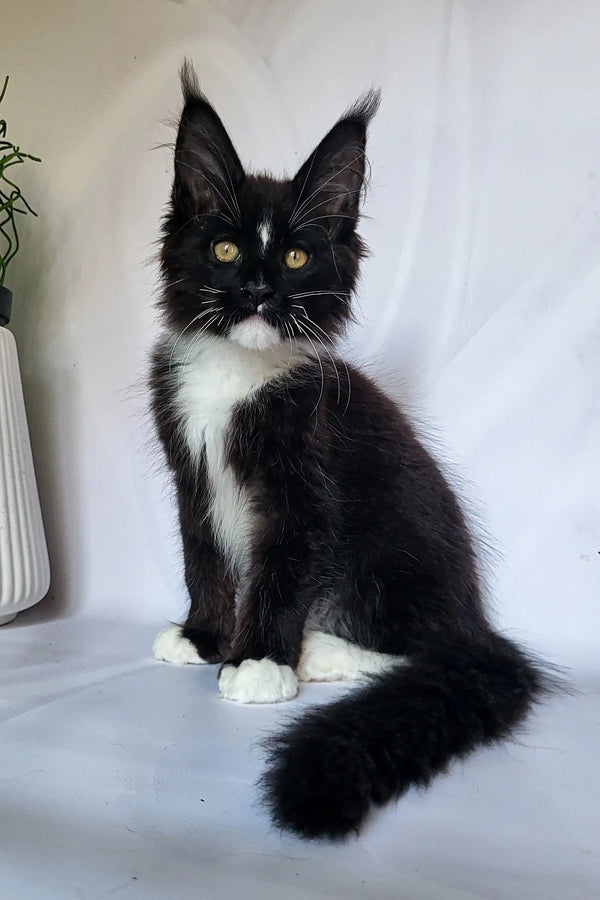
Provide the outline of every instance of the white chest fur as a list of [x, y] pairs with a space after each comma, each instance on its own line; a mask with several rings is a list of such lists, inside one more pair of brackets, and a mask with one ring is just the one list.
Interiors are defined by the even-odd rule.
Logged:
[[225, 458], [225, 442], [234, 406], [247, 399], [267, 382], [283, 374], [306, 357], [299, 354], [290, 355], [289, 346], [280, 345], [265, 351], [249, 350], [228, 339], [207, 336], [193, 344], [182, 339], [173, 350], [173, 375], [178, 385], [176, 398], [183, 435], [193, 459], [198, 459], [205, 450], [211, 500], [210, 517], [215, 536], [232, 572], [238, 576], [243, 575], [248, 565], [258, 518], [247, 490], [238, 480]]

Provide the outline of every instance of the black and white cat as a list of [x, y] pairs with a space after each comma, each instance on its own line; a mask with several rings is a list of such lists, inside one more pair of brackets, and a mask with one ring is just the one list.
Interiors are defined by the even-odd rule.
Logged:
[[177, 663], [220, 663], [219, 686], [222, 697], [249, 704], [292, 700], [301, 681], [364, 680], [365, 684], [331, 705], [308, 712], [270, 742], [270, 766], [261, 785], [275, 823], [305, 836], [343, 837], [360, 826], [371, 807], [401, 795], [410, 785], [424, 785], [453, 758], [510, 733], [545, 687], [544, 676], [516, 645], [491, 630], [483, 609], [473, 544], [457, 499], [402, 412], [364, 373], [342, 361], [333, 347], [351, 317], [351, 299], [365, 247], [356, 231], [364, 179], [366, 129], [379, 100], [370, 92], [338, 121], [290, 181], [246, 173], [221, 122], [200, 91], [193, 69], [187, 63], [181, 72], [185, 104], [178, 131], [171, 202], [164, 222], [162, 307], [166, 329], [154, 353], [151, 380], [155, 421], [176, 485], [190, 609], [185, 625], [165, 628], [154, 642], [155, 657]]

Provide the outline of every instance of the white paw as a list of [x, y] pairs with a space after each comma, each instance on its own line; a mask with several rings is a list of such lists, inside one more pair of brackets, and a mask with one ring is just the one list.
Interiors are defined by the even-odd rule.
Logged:
[[297, 668], [298, 679], [303, 682], [318, 681], [352, 681], [364, 679], [368, 675], [381, 673], [403, 662], [401, 657], [365, 650], [338, 637], [317, 631], [309, 631], [304, 636], [301, 655]]
[[298, 691], [298, 680], [293, 670], [288, 665], [280, 665], [265, 658], [260, 660], [247, 659], [242, 661], [238, 667], [229, 665], [223, 668], [219, 680], [219, 690], [223, 698], [243, 703], [273, 703], [289, 700], [295, 697]]
[[205, 660], [201, 658], [194, 644], [187, 638], [183, 636], [181, 626], [175, 625], [170, 625], [159, 632], [153, 643], [152, 651], [155, 658], [180, 665], [187, 664], [206, 664]]

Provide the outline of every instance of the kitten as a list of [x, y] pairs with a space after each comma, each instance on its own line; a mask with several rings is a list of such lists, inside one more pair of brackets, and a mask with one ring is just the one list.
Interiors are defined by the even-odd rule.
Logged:
[[370, 808], [428, 781], [454, 758], [511, 733], [546, 686], [543, 675], [517, 646], [491, 629], [484, 612], [472, 540], [455, 496], [402, 412], [362, 371], [341, 361], [333, 346], [351, 318], [351, 299], [365, 247], [356, 231], [365, 176], [365, 134], [379, 97], [369, 92], [336, 123], [290, 181], [246, 173], [219, 118], [201, 93], [192, 67], [185, 63], [181, 75], [185, 102], [175, 147], [175, 172], [162, 249], [164, 334], [154, 352], [151, 380], [155, 420], [176, 487], [190, 609], [185, 625], [166, 628], [155, 640], [155, 657], [179, 663], [220, 663], [219, 688], [223, 698], [247, 703], [291, 700], [301, 680], [367, 680], [363, 686], [327, 707], [308, 712], [270, 742], [270, 767], [262, 780], [263, 796], [276, 824], [308, 837], [340, 838], [359, 828]]

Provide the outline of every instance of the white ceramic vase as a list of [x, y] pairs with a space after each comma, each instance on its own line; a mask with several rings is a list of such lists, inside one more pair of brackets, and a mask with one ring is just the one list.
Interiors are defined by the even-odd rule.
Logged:
[[37, 603], [48, 591], [50, 580], [50, 568], [35, 476], [16, 347], [13, 335], [4, 327], [0, 327], [0, 626], [15, 618], [17, 613]]

